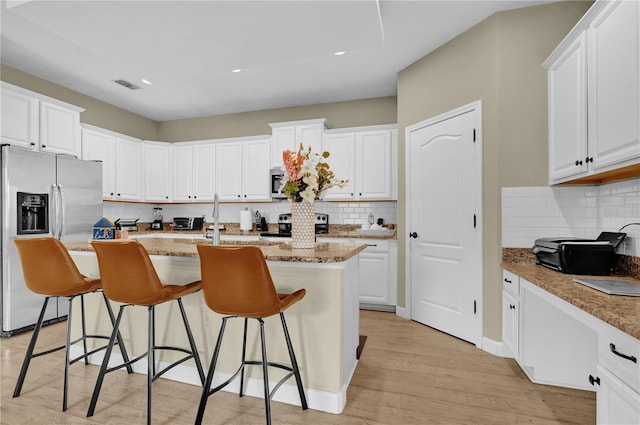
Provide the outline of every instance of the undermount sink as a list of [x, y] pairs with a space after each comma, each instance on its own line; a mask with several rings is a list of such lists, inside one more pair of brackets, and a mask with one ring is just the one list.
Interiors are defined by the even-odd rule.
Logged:
[[390, 236], [394, 234], [395, 233], [395, 229], [391, 229], [383, 228], [381, 229], [357, 229], [357, 233], [359, 234], [366, 235], [379, 235]]

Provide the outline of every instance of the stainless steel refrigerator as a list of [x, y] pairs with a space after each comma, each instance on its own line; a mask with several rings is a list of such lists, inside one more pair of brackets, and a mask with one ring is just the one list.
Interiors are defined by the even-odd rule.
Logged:
[[[4, 144], [1, 148], [0, 203], [0, 219], [3, 227], [0, 246], [2, 266], [0, 301], [2, 322], [2, 337], [6, 337], [33, 327], [37, 319], [44, 297], [31, 292], [25, 285], [19, 255], [12, 239], [16, 237], [36, 237], [53, 236], [64, 242], [88, 241], [92, 236], [93, 224], [102, 217], [102, 163], [79, 160], [69, 156], [33, 151]], [[50, 322], [56, 321], [68, 314], [67, 299], [49, 303], [45, 319]]]

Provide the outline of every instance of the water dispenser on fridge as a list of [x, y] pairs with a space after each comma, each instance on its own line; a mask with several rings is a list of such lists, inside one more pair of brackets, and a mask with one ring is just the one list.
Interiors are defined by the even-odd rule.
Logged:
[[17, 216], [17, 235], [36, 234], [49, 234], [49, 219], [48, 208], [49, 194], [41, 194], [21, 192], [17, 192], [17, 201], [16, 205], [19, 210]]

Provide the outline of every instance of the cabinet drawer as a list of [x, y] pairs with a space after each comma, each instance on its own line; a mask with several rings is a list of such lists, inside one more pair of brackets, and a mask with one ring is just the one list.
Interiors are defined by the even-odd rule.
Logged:
[[389, 241], [385, 240], [361, 240], [356, 242], [361, 242], [367, 245], [366, 252], [389, 252]]
[[503, 290], [507, 291], [513, 295], [517, 298], [519, 297], [520, 278], [516, 275], [506, 270], [503, 270]]
[[599, 332], [599, 364], [605, 367], [631, 387], [636, 391], [640, 393], [640, 366], [638, 362], [640, 361], [640, 341], [606, 323], [602, 322]]

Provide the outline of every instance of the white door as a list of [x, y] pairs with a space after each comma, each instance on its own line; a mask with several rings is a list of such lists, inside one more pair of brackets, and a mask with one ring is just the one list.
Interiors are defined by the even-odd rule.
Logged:
[[440, 119], [427, 121], [407, 129], [408, 150], [407, 155], [407, 228], [410, 235], [409, 246], [410, 315], [412, 319], [473, 343], [479, 343], [481, 335], [480, 300], [482, 289], [482, 264], [480, 222], [481, 185], [480, 142], [474, 140], [480, 120], [479, 103], [446, 115]]

